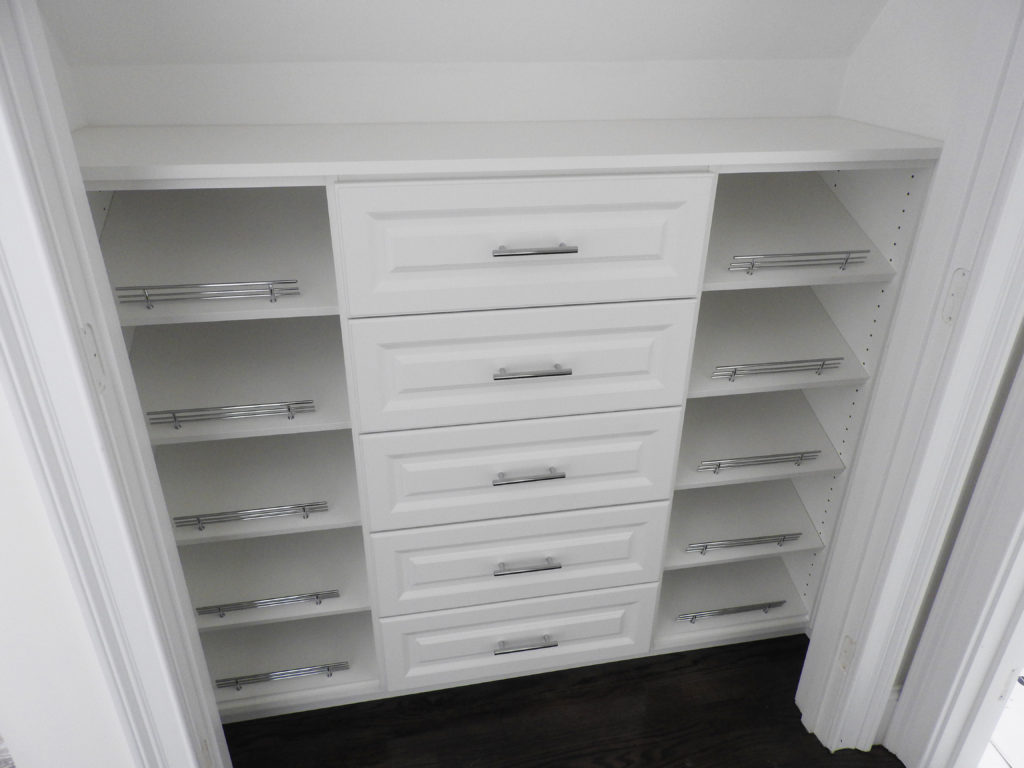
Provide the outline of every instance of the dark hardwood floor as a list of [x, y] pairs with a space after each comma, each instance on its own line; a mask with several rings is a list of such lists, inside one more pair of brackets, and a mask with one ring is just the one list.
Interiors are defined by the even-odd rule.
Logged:
[[847, 750], [831, 755], [804, 729], [793, 701], [807, 642], [803, 635], [785, 638], [614, 663], [228, 725], [225, 729], [235, 768], [657, 768], [858, 768], [903, 766], [898, 759], [879, 746], [869, 753]]

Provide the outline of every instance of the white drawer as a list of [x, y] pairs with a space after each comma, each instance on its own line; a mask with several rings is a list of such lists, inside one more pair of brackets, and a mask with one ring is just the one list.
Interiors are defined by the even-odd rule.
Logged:
[[370, 530], [389, 530], [591, 507], [669, 499], [672, 493], [682, 414], [680, 407], [373, 434], [359, 438]]
[[657, 583], [634, 586], [380, 619], [389, 690], [401, 690], [505, 677], [644, 654], [649, 649], [657, 589]]
[[354, 320], [349, 327], [360, 432], [369, 432], [681, 405], [688, 379], [697, 305], [695, 300], [662, 301]]
[[664, 175], [642, 176], [432, 181], [340, 184], [336, 187], [344, 288], [351, 317], [696, 296], [701, 281], [715, 181], [714, 174]]
[[386, 616], [653, 581], [659, 578], [670, 502], [665, 502], [556, 513], [526, 518], [516, 518], [371, 534], [380, 615]]

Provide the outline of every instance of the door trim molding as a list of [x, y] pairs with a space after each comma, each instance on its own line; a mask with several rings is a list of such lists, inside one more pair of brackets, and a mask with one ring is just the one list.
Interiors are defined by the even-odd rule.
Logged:
[[39, 13], [32, 0], [0, 0], [0, 114], [17, 172], [3, 179], [12, 203], [0, 217], [4, 235], [18, 246], [16, 253], [1, 248], [0, 371], [22, 411], [28, 437], [23, 447], [40, 469], [41, 488], [47, 493], [52, 526], [62, 549], [92, 637], [139, 766], [158, 768], [222, 768], [230, 764], [194, 625], [188, 619], [189, 606], [162, 500], [146, 489], [160, 487], [136, 396], [122, 385], [132, 379], [112, 298], [96, 282], [104, 269]]
[[[928, 609], [929, 587], [936, 569], [942, 569], [947, 535], [1024, 316], [1024, 266], [998, 250], [997, 227], [1010, 195], [1009, 184], [1020, 152], [1024, 87], [1020, 34], [1022, 11], [1018, 3], [990, 0], [980, 12], [975, 48], [948, 139], [934, 176], [932, 195], [925, 209], [869, 416], [850, 480], [849, 491], [812, 624], [812, 638], [796, 698], [806, 726], [830, 749], [868, 749], [881, 739], [886, 707], [907, 654], [913, 654], [914, 631], [922, 610]], [[969, 271], [967, 297], [958, 316], [950, 323], [943, 312], [950, 279], [958, 268]]]

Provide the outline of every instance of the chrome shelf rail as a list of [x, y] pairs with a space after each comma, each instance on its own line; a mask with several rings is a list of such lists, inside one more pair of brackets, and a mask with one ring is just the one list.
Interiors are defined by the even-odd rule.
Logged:
[[351, 665], [346, 661], [332, 663], [314, 666], [297, 668], [251, 675], [218, 679], [214, 682], [217, 688], [234, 688], [240, 691], [244, 685], [247, 685], [321, 674], [332, 677], [334, 672], [348, 670]]
[[230, 612], [273, 607], [311, 602], [321, 606], [323, 600], [336, 598], [340, 598], [340, 591], [336, 589], [271, 598], [253, 600], [197, 607], [196, 611], [197, 615], [216, 615], [223, 618]]
[[698, 472], [710, 471], [717, 475], [722, 469], [728, 469], [787, 463], [791, 463], [799, 466], [807, 461], [811, 461], [819, 457], [821, 453], [820, 449], [814, 450], [723, 459], [702, 459], [697, 468]]
[[814, 372], [820, 376], [825, 371], [839, 368], [843, 361], [844, 357], [824, 357], [812, 359], [729, 365], [716, 365], [710, 379], [717, 380], [725, 379], [732, 382], [739, 377], [755, 375], [802, 372]]
[[802, 532], [791, 533], [777, 534], [753, 537], [748, 537], [706, 542], [697, 542], [688, 544], [685, 550], [687, 552], [698, 552], [704, 556], [709, 550], [713, 550], [775, 543], [781, 548], [785, 543], [800, 540]]
[[686, 621], [693, 623], [700, 619], [750, 612], [760, 611], [764, 613], [768, 613], [772, 609], [780, 607], [786, 604], [786, 600], [780, 600], [754, 604], [686, 613], [679, 614], [675, 621]]
[[313, 400], [294, 400], [271, 403], [251, 404], [157, 411], [146, 412], [147, 419], [150, 425], [171, 424], [176, 429], [181, 429], [183, 424], [188, 422], [250, 418], [283, 415], [292, 420], [296, 414], [314, 412], [316, 408]]
[[328, 512], [328, 505], [326, 501], [314, 502], [268, 507], [195, 515], [174, 517], [173, 521], [175, 528], [194, 527], [201, 531], [209, 524], [224, 523], [298, 515], [307, 520], [310, 514]]
[[734, 256], [729, 267], [729, 271], [744, 271], [750, 276], [760, 269], [825, 266], [836, 266], [841, 272], [849, 266], [866, 262], [869, 250], [863, 250], [809, 252], [799, 253], [780, 253]]
[[119, 286], [114, 289], [119, 303], [143, 303], [147, 309], [153, 309], [156, 302], [196, 300], [212, 300], [264, 298], [275, 304], [280, 297], [301, 295], [297, 279], [234, 282], [156, 285]]

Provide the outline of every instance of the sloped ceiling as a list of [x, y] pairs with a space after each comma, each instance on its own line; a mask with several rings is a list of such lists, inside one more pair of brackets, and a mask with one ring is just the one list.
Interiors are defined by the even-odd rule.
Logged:
[[494, 62], [663, 61], [672, 60], [845, 58], [851, 54], [885, 4], [885, 0], [162, 0], [40, 0], [40, 7], [69, 65], [156, 65], [276, 62]]
[[56, 50], [54, 58], [74, 125], [176, 125], [657, 119], [838, 115], [941, 136], [976, 0], [37, 0]]

